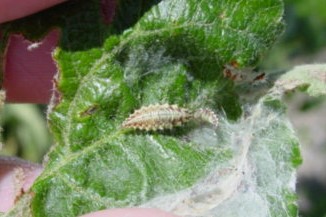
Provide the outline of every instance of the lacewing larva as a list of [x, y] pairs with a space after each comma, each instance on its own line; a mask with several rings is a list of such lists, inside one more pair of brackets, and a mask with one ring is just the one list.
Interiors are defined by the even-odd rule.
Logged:
[[209, 109], [200, 109], [194, 112], [192, 112], [185, 108], [178, 107], [177, 105], [161, 104], [156, 104], [142, 107], [129, 116], [122, 124], [122, 128], [130, 128], [149, 131], [154, 131], [158, 130], [171, 129], [176, 126], [179, 126], [191, 120], [196, 120], [209, 122], [215, 126], [218, 124], [218, 119], [214, 113], [214, 112]]
[[184, 108], [180, 108], [176, 105], [171, 105], [165, 104], [161, 105], [157, 104], [155, 105], [151, 105], [143, 107], [137, 110], [126, 119], [122, 124], [122, 128], [131, 128], [149, 131], [152, 130], [154, 131], [160, 129], [160, 130], [167, 129], [171, 129], [175, 126], [179, 126], [188, 121], [193, 117], [190, 111]]

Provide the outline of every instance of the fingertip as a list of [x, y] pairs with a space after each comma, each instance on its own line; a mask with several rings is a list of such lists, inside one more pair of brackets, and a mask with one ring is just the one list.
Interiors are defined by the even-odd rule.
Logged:
[[52, 57], [52, 53], [58, 43], [60, 35], [60, 31], [56, 29], [50, 32], [40, 42], [32, 42], [26, 39], [21, 35], [11, 35], [9, 39], [4, 59], [4, 70], [3, 87], [6, 91], [6, 102], [25, 103], [36, 103], [45, 104], [49, 103], [53, 90], [53, 78], [57, 70], [56, 65]]
[[0, 212], [7, 212], [14, 204], [16, 200], [20, 197], [22, 193], [28, 191], [34, 181], [39, 175], [43, 169], [41, 165], [30, 163], [26, 161], [17, 158], [11, 157], [5, 157], [1, 156], [0, 159], [0, 196], [1, 200], [0, 207]]
[[64, 0], [30, 0], [18, 1], [10, 0], [1, 0], [0, 3], [0, 23], [2, 23], [6, 22], [26, 16], [37, 12], [63, 2], [67, 0]]

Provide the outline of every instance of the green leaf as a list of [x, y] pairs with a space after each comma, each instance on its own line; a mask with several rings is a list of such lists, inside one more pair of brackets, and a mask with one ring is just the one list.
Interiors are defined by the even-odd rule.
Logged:
[[294, 69], [281, 76], [276, 83], [275, 88], [279, 91], [286, 92], [284, 93], [290, 92], [296, 90], [300, 90], [306, 92], [311, 96], [316, 97], [326, 95], [326, 64], [313, 64], [311, 65], [304, 65], [295, 67]]
[[[70, 42], [63, 31], [63, 46], [54, 53], [60, 72], [57, 85], [61, 95], [60, 103], [54, 107], [49, 116], [49, 122], [57, 143], [50, 154], [44, 171], [34, 184], [31, 190], [34, 194], [31, 205], [33, 216], [75, 216], [101, 209], [130, 206], [157, 207], [181, 215], [206, 216], [297, 216], [294, 191], [295, 181], [295, 168], [301, 161], [297, 140], [291, 127], [285, 116], [280, 96], [271, 94], [261, 99], [255, 104], [241, 103], [232, 82], [222, 76], [224, 65], [237, 62], [240, 68], [253, 67], [276, 40], [283, 28], [282, 18], [283, 2], [278, 0], [225, 1], [203, 0], [165, 0], [154, 6], [130, 29], [114, 36], [107, 37], [102, 47], [81, 46], [78, 50], [78, 44], [92, 41], [92, 37]], [[121, 124], [136, 108], [156, 103], [176, 104], [189, 109], [209, 108], [220, 115], [220, 124], [218, 128], [203, 123], [191, 122], [172, 130], [149, 132], [120, 130]]]

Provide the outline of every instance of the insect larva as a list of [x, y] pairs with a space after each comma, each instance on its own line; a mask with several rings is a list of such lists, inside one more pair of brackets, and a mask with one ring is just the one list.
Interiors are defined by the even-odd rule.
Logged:
[[205, 108], [206, 109], [201, 109], [197, 110], [194, 114], [194, 118], [198, 120], [205, 121], [209, 123], [210, 123], [216, 127], [218, 126], [218, 119], [214, 112], [209, 109]]
[[162, 130], [167, 129], [171, 129], [175, 126], [179, 126], [191, 120], [200, 120], [205, 121], [217, 126], [218, 120], [215, 114], [211, 110], [207, 109], [200, 109], [194, 113], [185, 108], [181, 108], [176, 105], [171, 105], [165, 104], [161, 105], [157, 104], [158, 105], [152, 105], [140, 108], [141, 109], [137, 110], [126, 119], [122, 124], [122, 128], [130, 128], [143, 130], [150, 131]]
[[179, 126], [188, 121], [193, 117], [190, 111], [184, 108], [180, 108], [176, 105], [171, 105], [165, 104], [161, 105], [157, 104], [158, 105], [152, 105], [145, 107], [143, 107], [136, 111], [125, 120], [122, 124], [122, 128], [131, 128], [150, 131], [151, 130], [155, 131], [156, 130], [170, 129], [175, 126]]

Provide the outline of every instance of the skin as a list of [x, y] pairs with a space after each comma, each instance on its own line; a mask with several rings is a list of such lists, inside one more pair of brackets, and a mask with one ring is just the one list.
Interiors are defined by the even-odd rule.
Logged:
[[[52, 80], [57, 70], [54, 62], [51, 57], [51, 52], [58, 42], [60, 35], [59, 30], [52, 30], [41, 43], [36, 45], [26, 40], [21, 36], [17, 35], [11, 36], [9, 42], [6, 52], [4, 62], [4, 69], [3, 88], [7, 93], [6, 102], [20, 103], [24, 102], [29, 103], [39, 103], [46, 104], [49, 102], [53, 87]], [[33, 182], [42, 171], [42, 166], [30, 163], [17, 158], [0, 157], [0, 196], [1, 200], [0, 207], [0, 212], [7, 212], [14, 204], [15, 199], [23, 192], [28, 191]], [[65, 0], [0, 0], [0, 24], [16, 19], [24, 17], [63, 2]], [[173, 215], [157, 209], [128, 208], [124, 209], [117, 209], [105, 210], [84, 215], [83, 217], [120, 217], [145, 217], [149, 216], [164, 217], [173, 217]]]

